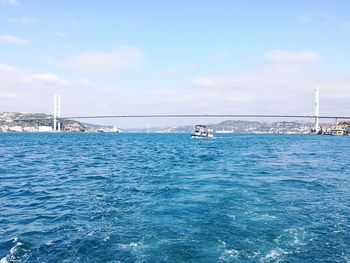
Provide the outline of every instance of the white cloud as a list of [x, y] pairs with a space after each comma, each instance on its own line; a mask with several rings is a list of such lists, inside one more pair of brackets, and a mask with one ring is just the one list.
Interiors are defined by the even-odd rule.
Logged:
[[19, 5], [19, 1], [17, 0], [0, 0], [0, 3], [7, 5], [11, 5], [14, 6]]
[[140, 64], [143, 60], [144, 56], [143, 52], [140, 48], [134, 47], [124, 46], [120, 46], [120, 47], [110, 52], [100, 51], [89, 51], [63, 60], [59, 60], [53, 61], [54, 64], [60, 67], [74, 70], [82, 72], [117, 72], [124, 69], [134, 67]]
[[93, 84], [91, 81], [85, 78], [82, 78], [78, 80], [78, 83], [84, 86], [92, 86]]
[[169, 77], [174, 77], [176, 78], [183, 77], [190, 72], [192, 72], [198, 69], [200, 67], [196, 64], [184, 64], [184, 65], [177, 67], [171, 67], [167, 68], [162, 71], [162, 74]]
[[298, 19], [300, 22], [307, 23], [312, 21], [312, 17], [309, 15], [301, 15], [303, 16], [299, 16]]
[[38, 23], [39, 21], [40, 20], [34, 17], [22, 16], [24, 17], [2, 17], [2, 20], [8, 23], [21, 24], [29, 24]]
[[350, 21], [346, 21], [348, 22], [345, 22], [342, 24], [343, 28], [348, 29], [350, 29]]
[[[95, 83], [91, 86], [85, 87], [90, 81], [86, 79], [71, 80], [64, 86], [57, 84], [48, 84], [44, 81], [56, 79], [52, 75], [34, 74], [41, 75], [40, 80], [33, 80], [33, 75], [14, 68], [15, 71], [0, 71], [0, 93], [15, 93], [20, 95], [9, 100], [0, 97], [0, 111], [10, 110], [17, 111], [42, 112], [52, 112], [52, 97], [55, 92], [62, 95], [62, 116], [82, 115], [141, 114], [189, 114], [204, 113], [213, 114], [217, 113], [230, 114], [314, 114], [314, 88], [319, 84], [321, 93], [321, 114], [328, 115], [350, 115], [348, 104], [350, 97], [350, 74], [338, 75], [331, 73], [317, 73], [312, 66], [287, 60], [283, 62], [283, 66], [279, 63], [265, 63], [253, 68], [228, 74], [199, 76], [189, 80], [180, 85], [169, 84], [169, 86], [156, 89], [135, 89], [123, 87], [108, 87]], [[111, 120], [105, 122], [124, 127], [136, 126], [157, 125], [166, 125], [171, 122], [175, 125], [181, 125], [190, 120], [178, 119], [170, 120], [166, 119], [150, 120]], [[203, 119], [203, 123], [217, 122], [215, 120]], [[191, 119], [193, 123], [198, 122]]]
[[68, 84], [69, 83], [65, 80], [58, 77], [54, 74], [50, 73], [42, 73], [40, 74], [34, 74], [30, 77], [32, 77], [32, 80], [41, 82], [46, 84], [53, 85], [64, 86]]
[[15, 72], [16, 70], [16, 68], [10, 65], [5, 64], [1, 64], [0, 62], [0, 73], [1, 71], [8, 72]]
[[307, 63], [313, 63], [318, 62], [322, 59], [321, 58], [318, 54], [310, 51], [289, 51], [280, 49], [276, 49], [269, 52], [265, 54], [265, 58], [272, 61], [298, 62]]
[[53, 73], [34, 73], [24, 69], [19, 68], [6, 64], [0, 63], [0, 112], [5, 111], [45, 112], [49, 113], [52, 112], [52, 101], [53, 94], [62, 94], [65, 98], [73, 96], [72, 92], [74, 89], [81, 91], [77, 93], [75, 98], [79, 98], [82, 93], [83, 86], [78, 79], [70, 79], [69, 81], [60, 77]]
[[18, 97], [19, 95], [18, 93], [6, 92], [0, 92], [0, 99], [10, 99]]
[[54, 33], [53, 31], [53, 35], [60, 38], [65, 38], [66, 36], [66, 34], [62, 32], [55, 31]]
[[212, 62], [221, 62], [229, 58], [230, 57], [230, 53], [227, 51], [220, 51], [208, 57], [208, 60]]
[[199, 78], [195, 78], [192, 82], [194, 85], [205, 86], [212, 86], [216, 83], [215, 82], [212, 78], [206, 77], [197, 77]]
[[[334, 94], [343, 93], [343, 98], [339, 99], [330, 112], [335, 112], [334, 109], [346, 109], [347, 101], [350, 94], [344, 90], [350, 83], [350, 79], [340, 84], [330, 83], [331, 76], [323, 80], [319, 75], [308, 71], [300, 64], [286, 64], [282, 67], [275, 63], [268, 63], [252, 69], [225, 75], [196, 77], [191, 81], [172, 88], [153, 90], [128, 90], [117, 88], [108, 90], [102, 86], [98, 90], [92, 89], [84, 93], [85, 98], [83, 104], [90, 105], [88, 109], [79, 109], [84, 106], [75, 105], [78, 112], [84, 115], [84, 111], [92, 112], [98, 114], [137, 114], [141, 113], [146, 114], [157, 113], [161, 114], [182, 113], [186, 114], [204, 113], [213, 114], [217, 113], [232, 114], [312, 114], [314, 102], [314, 89], [317, 84], [322, 83], [321, 90], [321, 98], [334, 99]], [[332, 103], [322, 101], [323, 109]]]
[[200, 67], [196, 64], [186, 64], [181, 67], [185, 70], [190, 70], [188, 71], [196, 70]]
[[177, 68], [167, 68], [163, 70], [162, 73], [164, 75], [170, 77], [175, 77], [175, 78], [183, 76], [182, 75], [181, 70]]
[[0, 38], [0, 42], [13, 44], [20, 45], [27, 45], [31, 44], [31, 41], [24, 39], [11, 35], [1, 35]]
[[302, 23], [316, 23], [319, 25], [329, 25], [334, 19], [333, 20], [334, 16], [327, 12], [309, 12], [311, 13], [304, 14], [297, 17], [297, 20]]

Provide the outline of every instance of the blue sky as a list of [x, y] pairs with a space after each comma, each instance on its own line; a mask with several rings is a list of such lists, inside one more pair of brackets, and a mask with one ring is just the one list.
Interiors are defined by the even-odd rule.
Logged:
[[350, 97], [350, 52], [350, 1], [117, 1], [48, 1], [0, 0], [0, 111], [51, 112], [53, 93], [59, 93], [62, 97], [62, 113], [66, 115], [76, 114], [163, 113], [287, 113], [295, 114], [313, 113], [314, 86], [319, 85], [321, 90], [321, 114], [350, 114], [347, 104]]

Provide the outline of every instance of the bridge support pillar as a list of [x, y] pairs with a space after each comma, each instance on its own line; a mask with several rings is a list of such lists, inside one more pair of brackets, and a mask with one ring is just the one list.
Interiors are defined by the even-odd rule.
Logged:
[[315, 129], [316, 133], [319, 132], [320, 128], [319, 119], [319, 112], [320, 114], [319, 105], [319, 87], [316, 87], [315, 94]]
[[54, 118], [53, 127], [53, 131], [58, 131], [58, 133], [61, 129], [60, 116], [61, 118], [61, 112], [60, 101], [61, 103], [60, 95], [55, 94], [54, 97]]

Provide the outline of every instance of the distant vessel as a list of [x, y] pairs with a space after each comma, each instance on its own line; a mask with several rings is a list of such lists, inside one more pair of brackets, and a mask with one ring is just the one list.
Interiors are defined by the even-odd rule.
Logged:
[[196, 125], [193, 132], [192, 131], [191, 137], [194, 138], [213, 138], [213, 129], [206, 127], [208, 126], [202, 125]]
[[350, 122], [348, 121], [344, 121], [327, 127], [327, 126], [320, 129], [320, 134], [326, 135], [341, 136], [349, 136], [350, 134]]
[[342, 127], [336, 126], [331, 130], [331, 134], [335, 136], [342, 136], [346, 135], [345, 131]]

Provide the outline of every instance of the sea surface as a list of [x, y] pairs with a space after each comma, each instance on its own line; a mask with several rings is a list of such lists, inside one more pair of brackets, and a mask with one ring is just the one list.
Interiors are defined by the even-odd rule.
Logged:
[[191, 139], [188, 134], [46, 133], [1, 133], [0, 138], [0, 262], [219, 262], [350, 262], [350, 137], [331, 137], [311, 135], [218, 135], [213, 139]]

